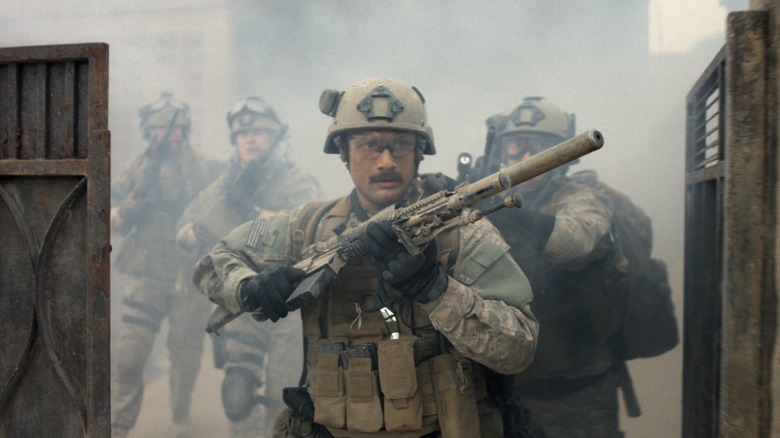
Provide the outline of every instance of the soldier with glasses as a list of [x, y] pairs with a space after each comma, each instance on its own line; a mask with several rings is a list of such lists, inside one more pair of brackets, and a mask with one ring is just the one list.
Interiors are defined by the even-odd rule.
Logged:
[[300, 387], [285, 389], [284, 398], [289, 408], [278, 417], [273, 437], [502, 437], [502, 418], [484, 386], [486, 368], [509, 374], [521, 372], [533, 358], [538, 327], [529, 305], [532, 295], [528, 280], [509, 254], [507, 244], [486, 220], [441, 234], [418, 255], [411, 255], [397, 238], [388, 221], [371, 224], [359, 243], [369, 255], [355, 258], [341, 268], [320, 297], [291, 314], [287, 300], [306, 273], [292, 266], [312, 243], [339, 235], [385, 208], [409, 204], [432, 192], [417, 172], [424, 156], [436, 153], [422, 94], [414, 87], [390, 78], [360, 80], [345, 91], [325, 90], [320, 97], [320, 111], [333, 118], [325, 143], [325, 153], [340, 155], [355, 185], [350, 194], [328, 202], [309, 203], [274, 218], [260, 219], [238, 226], [198, 262], [193, 279], [203, 294], [232, 313], [261, 311], [273, 323], [299, 314], [303, 324], [305, 378]]

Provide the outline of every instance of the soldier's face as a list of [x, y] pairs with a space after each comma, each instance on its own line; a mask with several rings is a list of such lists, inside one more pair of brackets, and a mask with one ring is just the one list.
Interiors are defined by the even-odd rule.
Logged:
[[236, 143], [239, 157], [242, 163], [245, 164], [262, 157], [265, 156], [270, 148], [272, 136], [270, 131], [259, 129], [253, 129], [240, 132], [236, 135]]
[[401, 200], [415, 176], [416, 171], [415, 154], [417, 139], [415, 134], [400, 131], [380, 130], [368, 130], [357, 132], [347, 136], [350, 174], [355, 185], [359, 199], [364, 206], [371, 210], [380, 210]]
[[[526, 160], [540, 152], [558, 143], [557, 139], [548, 135], [539, 133], [520, 133], [500, 138], [499, 144], [502, 151], [502, 167], [509, 166]], [[546, 176], [543, 174], [523, 183], [518, 187], [521, 193], [532, 192], [539, 189]]]

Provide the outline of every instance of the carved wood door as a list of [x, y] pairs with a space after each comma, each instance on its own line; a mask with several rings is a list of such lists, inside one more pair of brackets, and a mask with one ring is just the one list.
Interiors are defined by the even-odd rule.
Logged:
[[110, 169], [110, 138], [107, 124], [108, 96], [108, 46], [103, 43], [0, 48], [0, 436], [78, 436], [106, 437], [110, 436], [109, 251]]

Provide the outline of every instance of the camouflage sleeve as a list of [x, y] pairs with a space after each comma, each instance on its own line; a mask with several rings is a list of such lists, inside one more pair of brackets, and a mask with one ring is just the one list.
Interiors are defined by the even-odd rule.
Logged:
[[143, 163], [143, 154], [137, 156], [121, 171], [119, 176], [111, 181], [111, 202], [114, 207], [120, 205], [133, 189], [136, 183], [140, 169]]
[[203, 217], [219, 194], [219, 188], [225, 175], [223, 175], [212, 182], [204, 189], [196, 195], [194, 199], [189, 203], [183, 212], [178, 224], [177, 229], [186, 224], [195, 222]]
[[[193, 273], [193, 281], [196, 287], [213, 302], [229, 310], [233, 313], [238, 313], [242, 311], [237, 295], [238, 287], [243, 280], [258, 273], [259, 268], [252, 266], [251, 260], [247, 259], [240, 251], [231, 250], [223, 239], [210, 252], [201, 258], [197, 264]], [[242, 226], [233, 231], [238, 231]]]
[[608, 242], [613, 212], [613, 205], [609, 198], [584, 185], [572, 184], [555, 199], [550, 213], [555, 214], [555, 225], [542, 254], [552, 262], [563, 265], [568, 269], [576, 270], [605, 255], [609, 247]]
[[238, 290], [241, 282], [272, 266], [287, 265], [291, 263], [289, 255], [290, 248], [288, 239], [277, 237], [289, 235], [290, 215], [283, 215], [268, 219], [260, 219], [243, 224], [237, 227], [226, 236], [207, 254], [198, 261], [193, 274], [193, 281], [196, 287], [213, 302], [235, 313], [241, 312], [241, 307], [238, 300]]
[[447, 289], [440, 299], [425, 306], [434, 327], [447, 337], [454, 347], [464, 355], [500, 373], [509, 374], [519, 373], [529, 365], [535, 352], [538, 332], [538, 323], [529, 306], [532, 296], [530, 282], [508, 252], [508, 247], [495, 229], [486, 221], [480, 221], [475, 224], [461, 229], [461, 247], [457, 262], [449, 277]]

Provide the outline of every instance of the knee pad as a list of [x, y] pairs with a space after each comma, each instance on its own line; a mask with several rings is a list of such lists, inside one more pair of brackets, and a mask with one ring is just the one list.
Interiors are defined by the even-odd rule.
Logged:
[[254, 406], [258, 402], [255, 392], [261, 383], [254, 374], [247, 368], [228, 368], [222, 385], [221, 392], [223, 404], [227, 418], [232, 421], [241, 421], [248, 417]]

